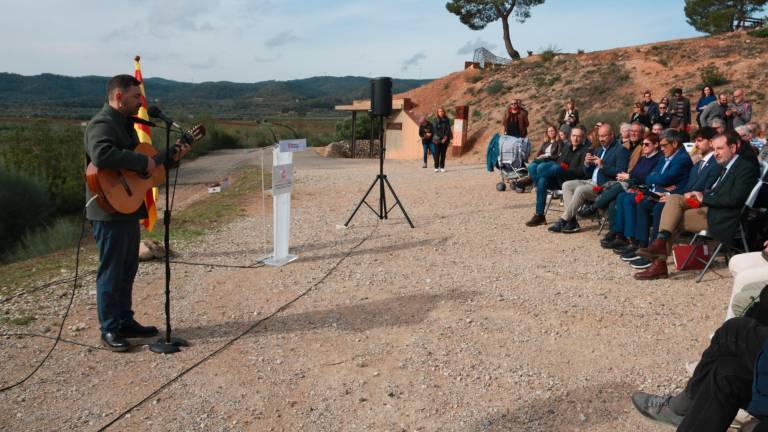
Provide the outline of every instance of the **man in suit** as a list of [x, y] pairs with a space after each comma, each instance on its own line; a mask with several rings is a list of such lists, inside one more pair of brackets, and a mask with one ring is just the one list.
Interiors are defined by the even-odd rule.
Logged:
[[566, 206], [562, 217], [547, 229], [552, 232], [573, 233], [579, 231], [580, 227], [576, 219], [577, 210], [588, 201], [595, 201], [597, 194], [593, 187], [603, 185], [606, 181], [615, 179], [618, 174], [627, 171], [629, 160], [629, 153], [614, 136], [611, 125], [606, 123], [601, 125], [598, 130], [598, 138], [601, 145], [586, 156], [584, 162], [584, 173], [589, 180], [571, 180], [564, 183], [562, 188], [565, 206]]
[[[714, 156], [711, 140], [718, 134], [712, 127], [703, 127], [697, 131], [694, 138], [698, 152], [702, 157], [690, 170], [685, 181], [678, 183], [673, 187], [663, 188], [657, 191], [661, 196], [658, 201], [647, 199], [641, 200], [636, 209], [635, 239], [639, 239], [640, 247], [645, 247], [649, 242], [649, 234], [651, 240], [656, 238], [663, 208], [670, 194], [681, 194], [694, 191], [702, 192], [710, 188], [719, 175], [719, 167]], [[635, 251], [623, 251], [621, 259], [637, 269], [644, 269], [649, 267], [652, 262], [637, 255]]]
[[[666, 129], [661, 136], [660, 146], [663, 157], [645, 179], [645, 183], [649, 188], [648, 195], [658, 196], [665, 193], [673, 192], [684, 186], [688, 179], [689, 173], [693, 164], [688, 154], [682, 145], [679, 132], [673, 129]], [[624, 194], [620, 199], [612, 231], [621, 233], [607, 246], [621, 255], [648, 245], [648, 222], [639, 230], [638, 226], [644, 221], [637, 221], [638, 205], [635, 200], [636, 196], [632, 194]], [[647, 199], [639, 202], [639, 205], [649, 200], [652, 206], [653, 201]]]
[[[92, 193], [86, 187], [86, 216], [91, 222], [93, 234], [97, 244], [100, 262], [96, 279], [98, 317], [100, 324], [102, 344], [112, 351], [127, 351], [131, 345], [125, 338], [150, 337], [159, 333], [155, 326], [143, 326], [135, 320], [132, 305], [132, 291], [134, 279], [138, 268], [138, 254], [140, 238], [140, 220], [148, 215], [144, 206], [132, 214], [109, 213], [100, 208], [92, 199]], [[142, 104], [141, 99], [140, 82], [130, 75], [117, 75], [107, 83], [107, 93], [108, 101], [87, 125], [85, 133], [86, 162], [92, 162], [98, 169], [113, 170], [124, 169], [150, 175], [155, 169], [161, 169], [165, 162], [165, 152], [160, 152], [154, 159], [133, 151], [139, 143], [132, 118], [137, 114]], [[188, 152], [190, 145], [177, 143], [177, 150], [172, 158], [176, 161]]]
[[646, 270], [635, 275], [635, 279], [642, 280], [664, 278], [668, 277], [667, 262], [667, 244], [675, 231], [698, 232], [706, 229], [712, 237], [727, 244], [731, 242], [739, 226], [739, 216], [749, 194], [756, 183], [759, 174], [756, 166], [736, 153], [740, 143], [740, 137], [731, 131], [714, 138], [713, 142], [716, 159], [721, 168], [719, 176], [715, 182], [711, 191], [705, 192], [692, 191], [681, 195], [670, 195], [666, 201], [661, 217], [658, 236], [649, 247], [637, 249], [637, 255], [652, 260], [653, 264]]

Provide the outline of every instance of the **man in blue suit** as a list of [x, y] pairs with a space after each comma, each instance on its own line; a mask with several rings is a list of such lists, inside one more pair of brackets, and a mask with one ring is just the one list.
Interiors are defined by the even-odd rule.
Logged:
[[562, 186], [565, 208], [562, 218], [547, 229], [552, 232], [572, 233], [579, 231], [580, 227], [576, 219], [576, 212], [586, 201], [594, 201], [598, 193], [592, 189], [596, 186], [600, 186], [610, 180], [614, 180], [619, 173], [627, 171], [629, 160], [629, 152], [624, 148], [619, 140], [615, 139], [612, 127], [607, 123], [601, 125], [598, 130], [598, 138], [601, 145], [586, 156], [584, 161], [586, 177], [590, 180], [573, 180], [565, 182]]
[[[680, 135], [677, 130], [667, 129], [661, 134], [660, 146], [663, 158], [659, 160], [652, 171], [645, 179], [645, 183], [649, 188], [649, 195], [656, 197], [682, 189], [687, 182], [691, 168], [693, 164], [690, 157], [682, 145]], [[617, 206], [621, 211], [617, 213], [616, 218], [622, 218], [624, 231], [624, 238], [619, 234], [612, 244], [617, 254], [624, 256], [640, 247], [648, 246], [648, 227], [650, 223], [650, 214], [655, 202], [650, 198], [646, 198], [635, 205], [635, 194], [625, 194], [619, 198], [621, 200]]]
[[[637, 218], [636, 235], [644, 234], [645, 243], [640, 247], [644, 247], [652, 240], [656, 238], [663, 208], [670, 194], [682, 194], [690, 192], [703, 192], [710, 189], [720, 174], [720, 168], [714, 156], [711, 140], [718, 134], [714, 128], [706, 126], [698, 130], [694, 136], [696, 147], [701, 158], [691, 169], [684, 187], [665, 191], [658, 203], [647, 200], [642, 201], [637, 209]], [[627, 251], [622, 257], [623, 261], [628, 261], [633, 268], [641, 269], [649, 267], [650, 261], [641, 258], [633, 251]], [[648, 238], [649, 224], [652, 220], [652, 232]]]

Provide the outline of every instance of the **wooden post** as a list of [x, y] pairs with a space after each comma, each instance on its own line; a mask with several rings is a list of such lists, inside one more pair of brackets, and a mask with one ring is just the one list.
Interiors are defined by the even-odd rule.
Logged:
[[352, 128], [351, 149], [351, 157], [354, 158], [356, 157], [356, 151], [355, 153], [356, 147], [356, 111], [352, 111]]

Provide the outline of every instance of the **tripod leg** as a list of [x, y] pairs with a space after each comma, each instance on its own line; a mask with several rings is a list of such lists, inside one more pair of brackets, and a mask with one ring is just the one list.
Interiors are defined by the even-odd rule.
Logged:
[[379, 175], [378, 178], [380, 186], [380, 198], [379, 202], [380, 206], [379, 219], [388, 219], [388, 210], [386, 202], [386, 197], [384, 183], [386, 180], [386, 175]]
[[412, 222], [398, 197], [397, 196], [391, 184], [386, 177], [387, 176], [384, 176], [384, 180], [386, 183], [395, 200], [396, 204], [399, 206], [411, 228], [415, 228]]
[[379, 179], [378, 178], [374, 180], [374, 181], [369, 188], [352, 213], [348, 219], [343, 226], [347, 227], [359, 209], [365, 201], [375, 185]]

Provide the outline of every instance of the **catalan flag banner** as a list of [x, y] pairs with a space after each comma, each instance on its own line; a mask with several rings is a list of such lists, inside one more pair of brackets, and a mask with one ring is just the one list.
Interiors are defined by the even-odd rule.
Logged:
[[[156, 201], [158, 193], [158, 189], [154, 187], [148, 190], [144, 199], [145, 205], [148, 215], [147, 219], [143, 219], [139, 222], [149, 231], [152, 231], [157, 219], [157, 214]], [[134, 76], [141, 84], [140, 88], [142, 105], [137, 115], [140, 119], [149, 120], [147, 109], [147, 102], [144, 88], [140, 62], [140, 56], [136, 56], [134, 60], [135, 64]], [[140, 124], [134, 124], [139, 140], [138, 142], [152, 144], [151, 133], [149, 126]]]

